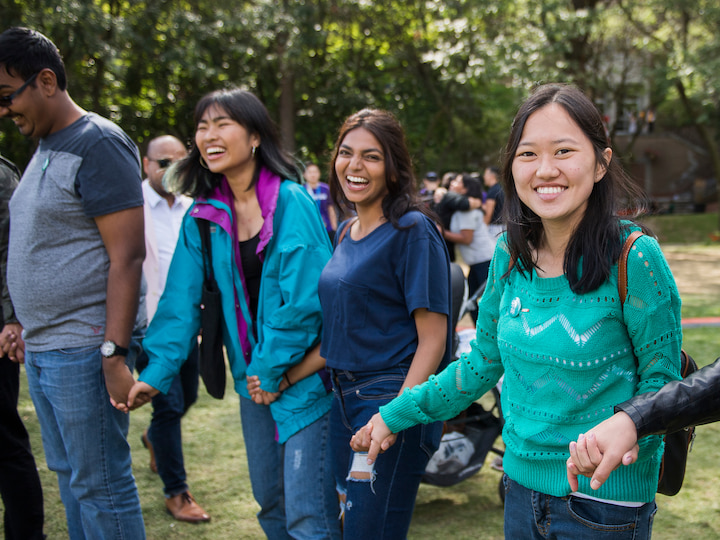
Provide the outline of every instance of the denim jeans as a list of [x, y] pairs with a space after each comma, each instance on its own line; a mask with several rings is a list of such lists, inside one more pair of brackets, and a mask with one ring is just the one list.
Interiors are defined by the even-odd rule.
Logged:
[[[152, 445], [155, 455], [158, 473], [163, 482], [165, 496], [169, 498], [188, 491], [182, 444], [181, 419], [187, 411], [197, 399], [199, 380], [198, 355], [198, 347], [196, 343], [187, 359], [183, 364], [179, 373], [172, 382], [167, 394], [158, 393], [152, 400], [153, 411], [151, 423], [148, 432], [148, 438]], [[141, 355], [145, 355], [144, 350]]]
[[[377, 372], [360, 372], [332, 371], [335, 398], [331, 412], [331, 438], [334, 475], [339, 493], [346, 497], [343, 505], [344, 519], [344, 538], [390, 539], [395, 540], [405, 538], [411, 521], [417, 491], [428, 461], [439, 445], [442, 429], [442, 422], [416, 426], [398, 434], [395, 444], [383, 454], [379, 455], [369, 479], [355, 478], [351, 471], [354, 454], [349, 445], [352, 435], [365, 424], [385, 404], [397, 395], [405, 379], [408, 364]], [[359, 455], [358, 460], [365, 460], [365, 456]]]
[[505, 501], [504, 526], [505, 538], [572, 540], [590, 539], [595, 540], [645, 540], [651, 538], [653, 518], [658, 508], [654, 501], [639, 507], [624, 507], [574, 496], [556, 497], [530, 490], [505, 476], [503, 480], [505, 487]]
[[282, 445], [277, 442], [275, 425], [269, 407], [257, 404], [241, 396], [240, 403], [243, 434], [245, 442], [251, 483], [253, 494], [261, 509], [257, 517], [267, 537], [271, 540], [288, 539], [340, 539], [338, 498], [330, 471], [328, 451], [329, 413], [292, 436]]
[[19, 391], [19, 364], [12, 361], [6, 355], [0, 359], [0, 492], [4, 506], [4, 540], [43, 540], [44, 509], [43, 495], [37, 468], [31, 449], [28, 434], [17, 411]]
[[[92, 539], [142, 540], [146, 537], [137, 488], [132, 474], [130, 448], [126, 440], [130, 417], [111, 406], [102, 371], [102, 358], [98, 346], [85, 347], [39, 352], [26, 351], [26, 369], [30, 392], [40, 424], [43, 443], [48, 467], [57, 473], [60, 494], [65, 507], [69, 536], [71, 540]], [[131, 371], [140, 347], [132, 341], [126, 362]]]

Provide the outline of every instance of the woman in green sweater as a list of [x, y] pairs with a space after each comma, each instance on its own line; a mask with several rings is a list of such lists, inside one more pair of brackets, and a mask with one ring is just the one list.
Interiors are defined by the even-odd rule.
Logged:
[[470, 352], [422, 385], [409, 389], [385, 406], [352, 438], [355, 451], [369, 448], [369, 462], [394, 442], [394, 434], [413, 425], [453, 417], [495, 385], [503, 374], [502, 409], [505, 416], [505, 538], [612, 539], [649, 539], [656, 507], [654, 502], [663, 442], [658, 436], [643, 438], [638, 462], [619, 470], [599, 490], [592, 490], [586, 477], [580, 478], [578, 489], [572, 492], [566, 474], [569, 442], [613, 413], [613, 406], [637, 394], [657, 390], [670, 380], [678, 379], [681, 342], [680, 301], [675, 282], [656, 240], [649, 236], [640, 237], [628, 258], [628, 291], [626, 303], [621, 306], [617, 286], [617, 264], [625, 237], [638, 226], [617, 216], [619, 200], [627, 202], [629, 181], [612, 155], [598, 110], [582, 92], [568, 85], [543, 85], [521, 106], [512, 125], [504, 159], [503, 176], [507, 233], [499, 239], [490, 268], [488, 285], [480, 303], [476, 337]]

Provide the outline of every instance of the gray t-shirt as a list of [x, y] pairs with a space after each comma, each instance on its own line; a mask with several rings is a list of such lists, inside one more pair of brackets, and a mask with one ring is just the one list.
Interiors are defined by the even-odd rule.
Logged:
[[8, 288], [18, 319], [23, 326], [27, 350], [39, 352], [71, 347], [98, 345], [104, 340], [106, 313], [106, 292], [109, 264], [107, 252], [93, 218], [143, 205], [139, 153], [131, 139], [115, 124], [93, 113], [89, 113], [67, 127], [41, 140], [10, 202], [11, 229], [8, 259]]

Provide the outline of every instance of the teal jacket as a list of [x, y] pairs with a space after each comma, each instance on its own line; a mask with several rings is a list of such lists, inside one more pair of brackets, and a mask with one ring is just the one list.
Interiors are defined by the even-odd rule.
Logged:
[[[263, 168], [256, 186], [256, 192], [264, 220], [257, 252], [263, 261], [259, 302], [256, 324], [252, 323], [239, 254], [231, 191], [225, 179], [207, 200], [198, 199], [185, 215], [164, 291], [143, 343], [150, 363], [142, 372], [140, 380], [166, 393], [193, 345], [188, 336], [196, 336], [200, 329], [200, 303], [203, 275], [200, 235], [196, 219], [205, 219], [211, 222], [212, 264], [222, 299], [223, 323], [223, 338], [237, 393], [249, 398], [246, 382], [247, 375], [258, 375], [264, 390], [275, 392], [286, 370], [301, 361], [305, 353], [320, 341], [322, 315], [317, 290], [320, 273], [331, 256], [331, 245], [315, 203], [302, 186], [288, 180], [282, 180]], [[277, 426], [280, 443], [326, 414], [330, 408], [332, 397], [326, 371], [322, 371], [292, 385], [270, 407]]]

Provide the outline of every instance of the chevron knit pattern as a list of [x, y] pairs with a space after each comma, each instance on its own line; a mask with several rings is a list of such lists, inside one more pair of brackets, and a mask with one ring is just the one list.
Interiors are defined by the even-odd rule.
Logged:
[[[623, 311], [617, 289], [617, 265], [608, 281], [590, 294], [573, 294], [565, 277], [543, 278], [521, 274], [516, 268], [503, 280], [510, 262], [505, 240], [498, 241], [487, 289], [481, 301], [476, 337], [470, 352], [424, 384], [408, 390], [380, 410], [385, 422], [395, 432], [416, 424], [453, 417], [486, 392], [504, 375], [501, 400], [505, 423], [502, 437], [506, 446], [504, 470], [514, 480], [531, 489], [559, 497], [570, 493], [565, 470], [569, 442], [612, 414], [614, 406], [638, 393], [655, 391], [669, 381], [679, 378], [679, 354], [681, 346], [680, 300], [674, 280], [657, 242], [647, 235], [637, 241], [628, 259], [628, 297]], [[662, 444], [660, 437], [642, 439], [640, 456], [636, 464], [618, 469], [598, 492], [590, 489], [588, 479], [581, 477], [580, 492], [607, 500], [642, 502], [652, 501], [656, 491]]]

